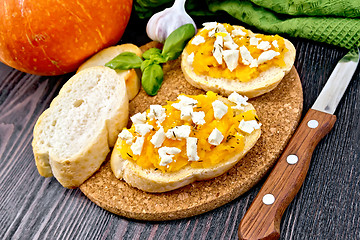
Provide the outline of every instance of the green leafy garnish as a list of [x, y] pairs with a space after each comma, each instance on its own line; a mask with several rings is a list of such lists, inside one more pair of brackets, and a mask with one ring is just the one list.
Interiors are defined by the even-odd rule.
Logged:
[[140, 68], [142, 72], [142, 77], [141, 82], [143, 87], [147, 94], [152, 96], [156, 95], [161, 86], [163, 79], [163, 72], [161, 64], [165, 63], [170, 60], [173, 60], [179, 57], [187, 43], [195, 34], [195, 27], [191, 24], [185, 24], [177, 29], [171, 33], [165, 41], [164, 46], [162, 51], [156, 48], [152, 48], [144, 52], [142, 56], [145, 59], [143, 60], [135, 54], [131, 52], [123, 52], [104, 65], [113, 69], [118, 69], [125, 70], [135, 68]]
[[142, 60], [141, 58], [134, 53], [132, 52], [123, 52], [107, 63], [106, 62], [105, 66], [114, 69], [127, 70], [133, 68], [138, 68], [141, 66]]
[[150, 59], [151, 56], [156, 55], [161, 55], [161, 50], [157, 48], [151, 48], [149, 49], [143, 53], [142, 57], [145, 59]]
[[165, 41], [164, 46], [162, 51], [162, 55], [168, 60], [173, 60], [179, 57], [188, 41], [195, 35], [195, 29], [193, 25], [191, 24], [185, 24], [177, 29], [171, 33]]
[[163, 72], [162, 67], [158, 64], [151, 64], [146, 67], [143, 72], [141, 82], [144, 89], [148, 95], [152, 96], [156, 95], [161, 86], [163, 79]]
[[153, 64], [153, 61], [151, 60], [144, 60], [142, 63], [140, 68], [143, 73], [144, 71], [148, 66]]

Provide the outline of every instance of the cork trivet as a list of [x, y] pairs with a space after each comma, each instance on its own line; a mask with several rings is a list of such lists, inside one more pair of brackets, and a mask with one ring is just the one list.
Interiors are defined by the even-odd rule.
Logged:
[[[256, 98], [249, 100], [255, 107], [262, 124], [262, 135], [256, 144], [241, 161], [226, 173], [211, 180], [196, 182], [179, 189], [164, 193], [147, 193], [131, 187], [125, 182], [118, 179], [113, 175], [108, 159], [93, 176], [80, 186], [81, 191], [92, 201], [101, 207], [111, 212], [128, 218], [157, 221], [179, 219], [197, 215], [211, 210], [230, 202], [250, 189], [267, 173], [277, 160], [297, 126], [302, 112], [303, 97], [300, 79], [294, 66], [277, 87], [271, 92]], [[144, 111], [152, 104], [165, 104], [167, 100], [175, 100], [179, 93], [192, 94], [200, 94], [205, 92], [192, 86], [184, 79], [180, 67], [180, 61], [176, 60], [164, 65], [164, 82], [158, 94], [154, 97], [150, 97], [142, 90], [130, 104], [130, 116], [135, 113]]]

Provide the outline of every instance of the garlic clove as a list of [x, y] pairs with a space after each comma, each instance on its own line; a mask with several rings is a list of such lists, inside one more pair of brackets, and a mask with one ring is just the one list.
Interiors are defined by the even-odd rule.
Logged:
[[170, 34], [175, 30], [181, 26], [189, 23], [194, 25], [196, 33], [196, 25], [192, 18], [187, 14], [184, 7], [185, 3], [185, 0], [175, 0], [173, 6], [155, 14], [150, 18], [147, 24], [146, 31], [149, 38], [156, 41], [163, 43]]

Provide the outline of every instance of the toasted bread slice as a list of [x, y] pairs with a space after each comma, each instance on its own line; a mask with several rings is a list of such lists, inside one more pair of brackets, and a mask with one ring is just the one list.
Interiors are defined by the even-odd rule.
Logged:
[[[203, 89], [207, 91], [213, 91], [221, 94], [227, 96], [234, 91], [249, 98], [253, 98], [271, 91], [278, 85], [283, 78], [291, 69], [294, 63], [296, 51], [292, 43], [286, 39], [284, 39], [285, 45], [288, 50], [284, 55], [285, 66], [281, 67], [274, 66], [260, 73], [259, 76], [246, 82], [242, 82], [238, 80], [223, 78], [216, 78], [205, 75], [197, 75], [194, 71], [192, 65], [187, 61], [189, 54], [185, 49], [182, 54], [181, 67], [186, 80], [195, 87]], [[234, 26], [235, 29], [244, 29], [242, 26]], [[256, 35], [249, 30], [248, 30], [250, 36]]]
[[[196, 181], [211, 179], [216, 177], [226, 172], [242, 159], [249, 150], [255, 145], [261, 134], [261, 128], [253, 130], [250, 134], [244, 134], [244, 146], [242, 150], [238, 152], [234, 152], [228, 159], [225, 159], [219, 163], [208, 168], [194, 168], [188, 165], [178, 171], [172, 172], [163, 172], [154, 168], [146, 169], [138, 165], [134, 161], [123, 159], [120, 152], [122, 139], [118, 138], [112, 153], [110, 162], [112, 171], [116, 177], [123, 180], [132, 186], [147, 192], [164, 192], [173, 190], [184, 186]], [[245, 106], [243, 111], [237, 110], [235, 114], [240, 114], [243, 112], [250, 110], [254, 110], [254, 107], [250, 104]], [[217, 98], [224, 102], [228, 101], [227, 99], [220, 96]]]
[[128, 119], [128, 100], [124, 78], [125, 72], [122, 76], [110, 68], [98, 66], [86, 69], [73, 76], [64, 84], [57, 97], [54, 98], [48, 109], [43, 112], [35, 124], [32, 143], [36, 164], [40, 175], [47, 177], [54, 176], [64, 187], [71, 188], [77, 187], [95, 172], [100, 167], [116, 140], [119, 132], [127, 123]]
[[[134, 52], [137, 56], [142, 57], [142, 51], [136, 46], [132, 44], [121, 44], [123, 45], [112, 46], [102, 50], [90, 58], [79, 67], [77, 71], [78, 72], [87, 68], [95, 66], [104, 66], [108, 62], [123, 52]], [[138, 69], [132, 69], [128, 70], [116, 70], [116, 72], [124, 77], [125, 81], [129, 100], [131, 100], [136, 96], [139, 91], [141, 83], [140, 84], [141, 75], [141, 71]]]

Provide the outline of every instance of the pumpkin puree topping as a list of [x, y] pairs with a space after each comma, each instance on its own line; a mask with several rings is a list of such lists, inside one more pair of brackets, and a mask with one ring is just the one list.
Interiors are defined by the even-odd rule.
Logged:
[[205, 75], [216, 78], [236, 79], [237, 81], [246, 82], [259, 76], [261, 72], [265, 71], [274, 66], [279, 67], [285, 66], [284, 55], [288, 50], [285, 46], [285, 42], [283, 38], [277, 35], [271, 36], [272, 35], [254, 34], [242, 27], [236, 28], [228, 24], [222, 24], [214, 22], [204, 23], [204, 28], [201, 29], [189, 43], [186, 48], [187, 53], [189, 54], [188, 61], [194, 69], [194, 72], [199, 75]]
[[[244, 146], [244, 136], [248, 134], [253, 130], [260, 128], [256, 114], [254, 110], [243, 111], [244, 107], [247, 103], [247, 98], [234, 93], [227, 99], [218, 100], [217, 94], [209, 91], [204, 95], [190, 96], [184, 95], [180, 95], [177, 101], [169, 102], [165, 106], [153, 105], [146, 112], [135, 114], [131, 119], [133, 123], [130, 129], [124, 129], [119, 135], [121, 142], [119, 145], [119, 150], [123, 159], [127, 159], [134, 162], [143, 168], [148, 169], [153, 168], [161, 170], [163, 172], [174, 172], [184, 167], [189, 165], [194, 168], [207, 168], [227, 160], [231, 157], [233, 152], [241, 152]], [[251, 130], [245, 127], [247, 123]]]

